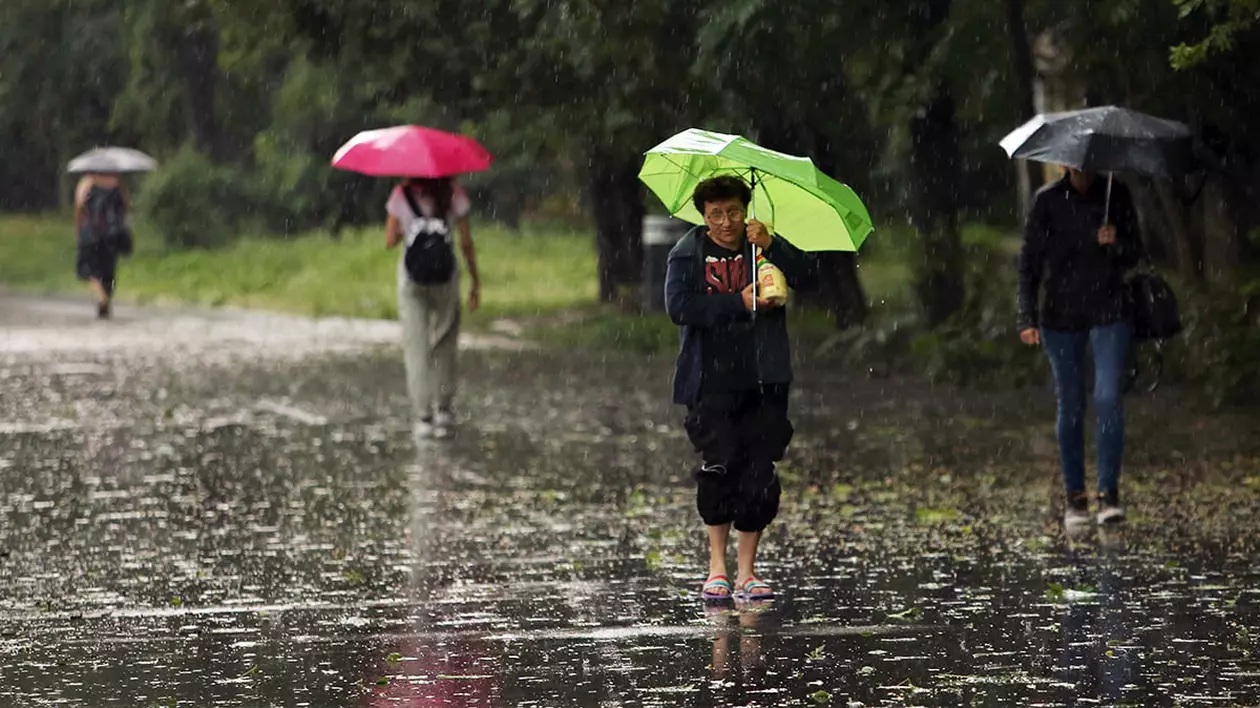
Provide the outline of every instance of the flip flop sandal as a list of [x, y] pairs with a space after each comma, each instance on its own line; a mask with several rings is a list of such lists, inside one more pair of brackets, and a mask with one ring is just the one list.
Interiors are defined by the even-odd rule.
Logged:
[[[744, 582], [736, 592], [736, 596], [741, 599], [747, 601], [755, 601], [771, 599], [774, 597], [774, 592], [769, 584], [755, 577], [750, 577]], [[757, 590], [761, 590], [761, 592], [753, 592]]]
[[[702, 596], [705, 600], [712, 601], [723, 601], [730, 600], [733, 596], [733, 588], [728, 578], [723, 575], [717, 575], [709, 578], [702, 587]], [[726, 592], [718, 592], [719, 589], [724, 589]]]

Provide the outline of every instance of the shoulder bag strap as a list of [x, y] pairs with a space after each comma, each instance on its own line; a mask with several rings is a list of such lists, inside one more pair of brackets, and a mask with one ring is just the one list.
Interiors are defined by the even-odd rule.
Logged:
[[419, 207], [417, 202], [411, 192], [410, 188], [406, 185], [401, 185], [400, 189], [414, 215], [418, 218], [423, 218], [424, 215]]

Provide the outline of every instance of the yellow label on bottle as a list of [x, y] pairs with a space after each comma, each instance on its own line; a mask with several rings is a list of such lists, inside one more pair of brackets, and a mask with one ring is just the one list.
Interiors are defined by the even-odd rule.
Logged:
[[768, 261], [762, 259], [757, 268], [758, 286], [758, 297], [779, 305], [787, 300], [788, 290], [784, 276], [781, 270]]

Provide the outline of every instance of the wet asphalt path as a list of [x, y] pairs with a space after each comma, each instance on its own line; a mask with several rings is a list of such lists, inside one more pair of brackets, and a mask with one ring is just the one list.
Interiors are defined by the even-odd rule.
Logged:
[[984, 394], [847, 375], [837, 362], [804, 361], [794, 404], [798, 435], [784, 467], [784, 511], [766, 539], [761, 571], [781, 593], [770, 606], [707, 611], [698, 598], [704, 548], [687, 477], [691, 456], [668, 398], [668, 360], [526, 349], [513, 340], [469, 338], [464, 359], [463, 425], [455, 441], [418, 447], [411, 442], [393, 325], [199, 310], [120, 310], [116, 322], [96, 323], [78, 301], [0, 298], [0, 706], [759, 706], [1260, 705], [1260, 567], [1256, 560], [1260, 480], [1260, 427], [1254, 414], [1205, 414], [1174, 391], [1132, 400], [1126, 491], [1133, 521], [1125, 529], [1066, 538], [1059, 529], [1050, 401], [1045, 391]]

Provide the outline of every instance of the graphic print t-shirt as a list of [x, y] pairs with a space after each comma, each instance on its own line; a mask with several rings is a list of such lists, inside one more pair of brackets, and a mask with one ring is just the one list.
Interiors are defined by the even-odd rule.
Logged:
[[[716, 393], [756, 388], [758, 377], [755, 344], [751, 322], [732, 322], [716, 328], [704, 330], [701, 341], [703, 366], [701, 385], [702, 392]], [[747, 253], [728, 249], [714, 242], [706, 236], [703, 240], [704, 274], [707, 295], [739, 294], [750, 282]]]

